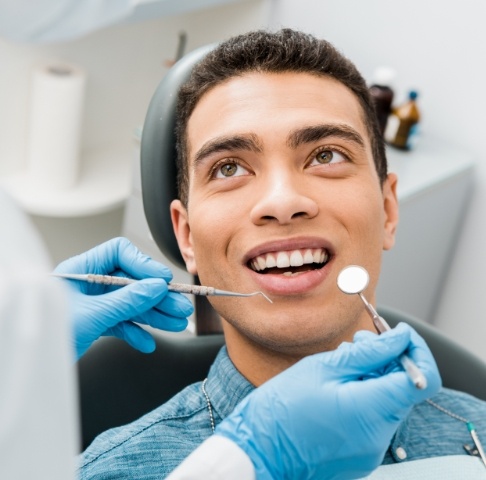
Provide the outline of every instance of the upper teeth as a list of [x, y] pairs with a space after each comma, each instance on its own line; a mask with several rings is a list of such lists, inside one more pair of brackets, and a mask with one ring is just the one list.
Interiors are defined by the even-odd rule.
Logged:
[[316, 249], [307, 249], [287, 251], [272, 252], [255, 257], [250, 263], [252, 268], [256, 271], [261, 271], [268, 268], [279, 267], [277, 268], [297, 267], [305, 264], [320, 263], [324, 263], [329, 258], [326, 250], [322, 248], [318, 248]]

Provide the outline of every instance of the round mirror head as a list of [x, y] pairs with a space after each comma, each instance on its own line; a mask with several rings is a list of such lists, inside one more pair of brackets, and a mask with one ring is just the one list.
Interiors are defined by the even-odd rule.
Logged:
[[339, 274], [337, 280], [337, 284], [339, 288], [343, 293], [348, 294], [358, 294], [365, 290], [368, 285], [369, 281], [369, 275], [366, 269], [360, 266], [355, 265], [351, 265], [344, 268]]

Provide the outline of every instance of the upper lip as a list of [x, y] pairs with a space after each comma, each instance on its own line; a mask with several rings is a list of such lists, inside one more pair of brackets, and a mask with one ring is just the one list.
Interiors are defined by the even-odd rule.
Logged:
[[250, 249], [243, 257], [243, 262], [245, 265], [251, 260], [260, 255], [272, 252], [287, 251], [310, 248], [312, 249], [321, 248], [326, 249], [330, 255], [333, 251], [331, 243], [325, 239], [317, 237], [300, 237], [296, 238], [288, 238], [279, 240], [275, 240], [258, 245]]

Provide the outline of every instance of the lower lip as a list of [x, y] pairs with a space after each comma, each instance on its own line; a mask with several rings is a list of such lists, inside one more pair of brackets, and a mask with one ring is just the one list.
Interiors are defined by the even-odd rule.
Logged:
[[286, 276], [282, 274], [259, 274], [251, 270], [252, 278], [259, 286], [261, 290], [268, 294], [279, 295], [290, 295], [303, 294], [308, 292], [315, 288], [324, 281], [328, 274], [330, 261], [322, 268], [301, 273], [294, 276]]

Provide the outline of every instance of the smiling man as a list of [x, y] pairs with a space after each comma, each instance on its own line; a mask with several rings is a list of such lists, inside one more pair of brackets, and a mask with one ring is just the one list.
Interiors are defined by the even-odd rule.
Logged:
[[[366, 84], [356, 68], [327, 42], [299, 32], [284, 30], [276, 33], [254, 32], [228, 40], [206, 56], [180, 91], [177, 117], [179, 198], [170, 205], [174, 229], [189, 272], [199, 276], [202, 283], [226, 290], [246, 292], [261, 290], [273, 300], [272, 305], [259, 296], [249, 299], [212, 297], [211, 302], [222, 318], [226, 342], [205, 381], [189, 387], [163, 406], [133, 424], [101, 435], [85, 453], [81, 473], [84, 478], [163, 478], [214, 431], [215, 427], [253, 390], [308, 355], [336, 349], [344, 342], [352, 342], [357, 331], [375, 331], [358, 297], [343, 295], [335, 283], [341, 269], [352, 264], [363, 265], [371, 275], [366, 297], [374, 303], [382, 252], [393, 247], [398, 217], [395, 175], [387, 173], [385, 151]], [[385, 464], [434, 456], [464, 454], [464, 444], [471, 441], [466, 427], [456, 419], [458, 415], [472, 420], [486, 430], [485, 404], [464, 394], [444, 390], [434, 398], [439, 408], [426, 402], [417, 405], [398, 430], [383, 460]]]
[[365, 117], [356, 95], [335, 78], [308, 73], [251, 71], [212, 87], [200, 100], [187, 121], [187, 196], [173, 203], [172, 212], [177, 238], [189, 272], [199, 275], [203, 283], [234, 291], [263, 291], [273, 299], [273, 305], [262, 299], [231, 301], [220, 299], [211, 301], [222, 317], [228, 352], [237, 369], [256, 386], [303, 356], [335, 348], [344, 341], [350, 341], [357, 330], [374, 329], [358, 298], [345, 297], [335, 286], [339, 270], [350, 264], [362, 264], [371, 274], [371, 297], [379, 275], [381, 251], [392, 247], [398, 216], [394, 174], [380, 179], [375, 165]]

